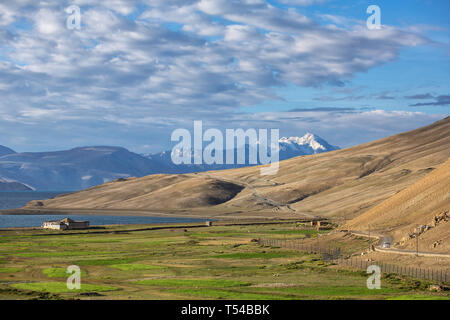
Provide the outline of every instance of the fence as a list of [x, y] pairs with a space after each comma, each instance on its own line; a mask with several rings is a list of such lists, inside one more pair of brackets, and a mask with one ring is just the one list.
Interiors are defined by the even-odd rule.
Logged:
[[450, 275], [449, 270], [441, 269], [419, 268], [418, 267], [404, 266], [397, 265], [374, 261], [366, 261], [368, 260], [363, 258], [357, 257], [351, 257], [347, 259], [342, 258], [332, 261], [338, 264], [346, 265], [351, 267], [366, 270], [369, 265], [375, 265], [379, 266], [382, 273], [389, 274], [389, 273], [398, 274], [406, 276], [413, 278], [439, 282], [444, 283], [450, 282]]
[[305, 251], [311, 253], [318, 253], [322, 254], [322, 258], [325, 260], [334, 260], [339, 258], [340, 256], [341, 249], [339, 248], [324, 247], [317, 244], [306, 244], [301, 242], [297, 240], [267, 239], [258, 239], [258, 242], [260, 245], [267, 246], [279, 247], [288, 248], [301, 251]]
[[266, 239], [257, 239], [260, 245], [286, 248], [313, 253], [318, 253], [322, 254], [322, 259], [328, 261], [341, 265], [344, 265], [366, 271], [369, 265], [376, 265], [380, 267], [381, 272], [387, 274], [392, 273], [407, 276], [413, 278], [446, 283], [450, 282], [450, 273], [448, 269], [439, 269], [421, 268], [409, 266], [403, 266], [374, 261], [370, 261], [366, 258], [358, 257], [354, 256], [349, 258], [345, 258], [341, 257], [341, 248], [336, 248], [324, 247], [317, 244], [305, 244], [298, 240]]

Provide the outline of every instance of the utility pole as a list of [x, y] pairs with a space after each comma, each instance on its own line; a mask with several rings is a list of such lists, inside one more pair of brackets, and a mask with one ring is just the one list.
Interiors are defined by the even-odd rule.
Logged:
[[420, 231], [420, 227], [416, 225], [415, 233], [416, 239], [416, 255], [418, 258], [419, 254], [419, 239]]
[[371, 236], [370, 223], [369, 225], [369, 232], [368, 237], [369, 235], [368, 242], [368, 246], [369, 246], [368, 250], [369, 254], [371, 250]]
[[417, 232], [416, 239], [416, 255], [418, 258], [419, 254], [419, 247], [418, 249], [419, 243], [419, 235]]

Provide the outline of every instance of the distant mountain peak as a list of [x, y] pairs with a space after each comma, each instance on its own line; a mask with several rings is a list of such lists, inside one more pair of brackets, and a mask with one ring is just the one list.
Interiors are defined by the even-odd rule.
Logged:
[[23, 183], [9, 179], [4, 178], [0, 177], [0, 190], [3, 191], [35, 191], [35, 188]]
[[312, 149], [314, 153], [336, 150], [340, 148], [339, 147], [331, 145], [323, 139], [312, 133], [308, 132], [301, 137], [294, 136], [288, 137], [283, 137], [279, 140], [281, 147], [285, 146], [289, 146], [292, 148], [304, 147], [308, 147]]

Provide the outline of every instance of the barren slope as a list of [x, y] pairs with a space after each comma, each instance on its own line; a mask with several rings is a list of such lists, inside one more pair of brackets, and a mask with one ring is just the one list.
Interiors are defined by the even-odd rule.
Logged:
[[[272, 176], [262, 176], [258, 167], [252, 167], [195, 174], [177, 175], [154, 175], [127, 181], [113, 182], [83, 191], [42, 202], [40, 208], [118, 208], [156, 210], [194, 208], [228, 212], [255, 212], [270, 211], [298, 215], [302, 214], [341, 217], [347, 219], [355, 217], [366, 211], [424, 177], [436, 167], [445, 162], [450, 156], [450, 116], [429, 126], [369, 143], [346, 149], [315, 155], [294, 158], [280, 162], [280, 168], [277, 174]], [[35, 203], [28, 206], [30, 208], [36, 207]]]
[[367, 230], [370, 223], [371, 229], [383, 234], [392, 235], [397, 247], [411, 249], [415, 248], [416, 243], [414, 233], [419, 232], [419, 250], [450, 253], [450, 159], [427, 176], [358, 217], [349, 222], [344, 228], [355, 230]]
[[159, 174], [139, 178], [121, 179], [88, 189], [82, 191], [60, 196], [50, 200], [40, 201], [31, 201], [27, 207], [38, 207], [36, 208], [48, 207], [65, 209], [80, 208], [85, 208], [96, 209], [100, 208], [119, 209], [136, 209], [151, 210], [155, 208], [165, 209], [188, 208], [208, 206], [216, 205], [229, 200], [242, 190], [243, 187], [232, 183], [228, 183], [205, 177], [198, 177], [191, 175], [163, 175]]

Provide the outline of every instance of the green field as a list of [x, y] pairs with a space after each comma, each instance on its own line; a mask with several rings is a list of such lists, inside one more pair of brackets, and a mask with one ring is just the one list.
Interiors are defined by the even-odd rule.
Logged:
[[[322, 261], [319, 256], [289, 249], [259, 246], [255, 238], [275, 238], [299, 239], [318, 236], [316, 231], [300, 227], [293, 223], [241, 226], [216, 226], [205, 228], [172, 228], [157, 230], [131, 231], [131, 226], [106, 227], [105, 231], [120, 231], [115, 233], [95, 233], [91, 231], [78, 234], [71, 231], [64, 233], [40, 230], [17, 230], [0, 231], [0, 299], [203, 299], [449, 299], [449, 295], [444, 293], [432, 293], [427, 290], [430, 283], [398, 276], [382, 277], [382, 290], [370, 290], [366, 288], [367, 275], [363, 272], [350, 270]], [[81, 290], [68, 290], [66, 284], [66, 267], [77, 264], [81, 269]], [[362, 239], [360, 243], [353, 243], [346, 250], [367, 246]]]

